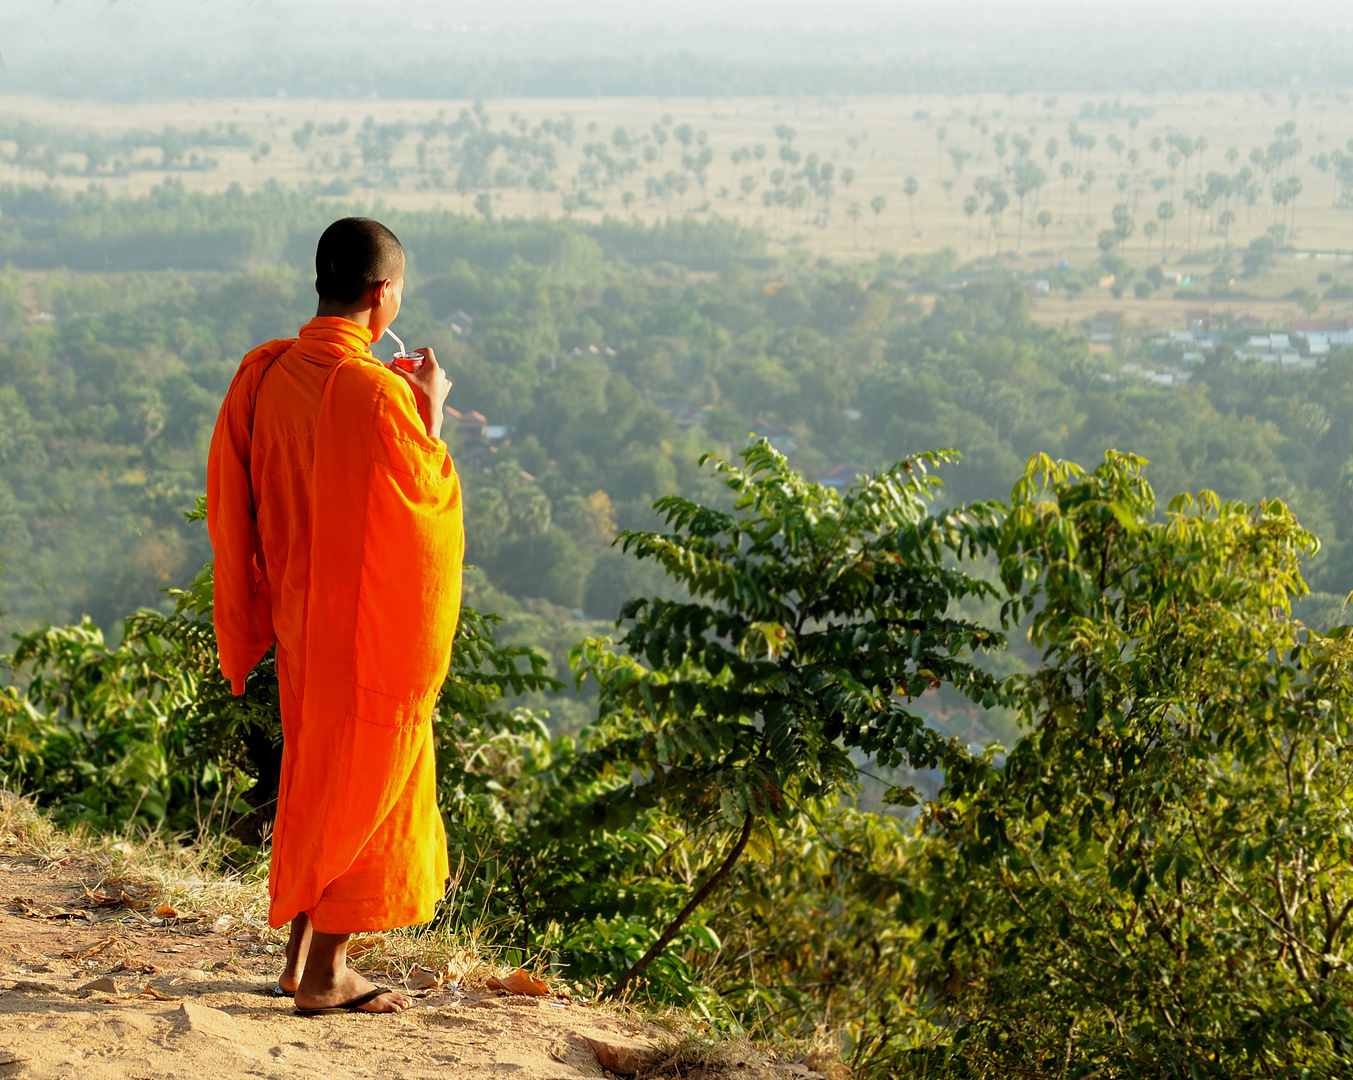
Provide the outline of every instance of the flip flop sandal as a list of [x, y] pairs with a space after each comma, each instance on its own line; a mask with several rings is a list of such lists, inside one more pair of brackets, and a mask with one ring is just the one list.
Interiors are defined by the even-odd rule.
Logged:
[[336, 1006], [313, 1009], [304, 1009], [297, 1007], [294, 1012], [300, 1016], [309, 1017], [339, 1015], [360, 1011], [362, 1006], [372, 1001], [383, 994], [391, 992], [388, 988], [377, 987], [372, 990], [356, 998]]
[[294, 992], [289, 992], [280, 987], [280, 984], [276, 984], [264, 993], [275, 998], [294, 998]]

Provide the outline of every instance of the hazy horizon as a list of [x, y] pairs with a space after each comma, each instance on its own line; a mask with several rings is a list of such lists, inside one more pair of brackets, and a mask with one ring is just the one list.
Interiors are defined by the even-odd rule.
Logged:
[[[728, 92], [783, 92], [793, 77], [767, 82], [762, 69], [784, 66], [843, 69], [803, 86], [806, 93], [867, 91], [856, 65], [875, 69], [873, 90], [916, 90], [915, 79], [903, 85], [894, 69], [918, 64], [933, 71], [936, 90], [1139, 90], [1292, 85], [1345, 86], [1351, 81], [1346, 57], [1353, 42], [1353, 18], [1347, 6], [1321, 0], [1295, 5], [1265, 3], [1140, 4], [1128, 9], [1091, 8], [1069, 1], [1030, 6], [989, 0], [942, 4], [841, 0], [828, 7], [799, 0], [716, 3], [704, 0], [676, 6], [630, 0], [583, 0], [560, 17], [558, 5], [535, 0], [510, 0], [492, 5], [408, 0], [383, 6], [377, 19], [366, 4], [317, 0], [207, 0], [190, 8], [173, 0], [58, 0], [35, 11], [0, 15], [0, 92], [112, 99], [144, 99], [164, 96], [345, 95], [355, 73], [362, 92], [390, 96], [402, 68], [418, 71], [423, 87], [412, 96], [634, 92], [636, 74], [588, 77], [587, 61], [611, 59], [638, 67], [660, 57], [678, 57], [699, 75], [649, 80], [648, 92], [715, 96]], [[531, 60], [581, 68], [582, 72], [543, 74], [519, 69]]]

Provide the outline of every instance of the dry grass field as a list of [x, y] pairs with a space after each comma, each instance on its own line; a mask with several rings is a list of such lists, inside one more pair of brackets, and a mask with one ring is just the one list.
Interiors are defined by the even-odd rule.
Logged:
[[[1319, 300], [1353, 265], [1353, 205], [1341, 207], [1336, 162], [1353, 137], [1353, 105], [1346, 94], [1295, 91], [1291, 94], [1178, 94], [1108, 98], [1080, 93], [966, 96], [926, 95], [838, 99], [493, 99], [456, 133], [445, 128], [474, 104], [462, 101], [262, 98], [117, 105], [10, 96], [0, 100], [0, 125], [29, 121], [43, 131], [115, 137], [134, 130], [148, 132], [144, 145], [89, 175], [87, 158], [69, 149], [41, 163], [16, 161], [18, 145], [0, 132], [0, 183], [56, 183], [75, 191], [96, 183], [113, 195], [142, 193], [168, 176], [153, 135], [164, 130], [235, 130], [253, 145], [204, 148], [198, 169], [181, 159], [171, 174], [189, 190], [251, 189], [271, 182], [375, 205], [486, 211], [498, 215], [637, 216], [645, 220], [715, 214], [763, 224], [777, 245], [797, 242], [813, 253], [841, 260], [953, 248], [961, 261], [996, 262], [1016, 270], [1090, 264], [1117, 205], [1127, 206], [1134, 227], [1119, 249], [1131, 263], [1202, 274], [1283, 219], [1294, 248], [1245, 299], [1216, 306], [1278, 319], [1304, 313], [1288, 295], [1300, 287]], [[1109, 291], [1091, 288], [1073, 300], [1061, 297], [1039, 304], [1040, 318], [1077, 321], [1105, 303]], [[1185, 193], [1205, 191], [1212, 172], [1230, 177], [1250, 166], [1248, 192], [1219, 197], [1207, 209], [1193, 209]], [[1025, 195], [1021, 223], [1016, 168], [1022, 145], [1046, 179]], [[489, 133], [478, 181], [463, 180], [468, 133]], [[1148, 319], [1170, 326], [1176, 317], [1165, 290], [1144, 305]], [[1287, 139], [1288, 157], [1277, 166], [1251, 165], [1252, 150], [1266, 156], [1277, 139]], [[1154, 238], [1144, 232], [1162, 202], [1173, 202], [1175, 215]], [[1002, 183], [1010, 204], [995, 218], [991, 193], [977, 190], [990, 180]], [[1275, 182], [1301, 179], [1300, 195], [1280, 205], [1273, 197]], [[1170, 137], [1192, 139], [1195, 151], [1171, 163]], [[1348, 301], [1320, 299], [1319, 315], [1346, 315]], [[802, 174], [815, 154], [818, 184]], [[965, 215], [964, 200], [976, 194], [980, 206]], [[820, 183], [831, 165], [830, 195]]]

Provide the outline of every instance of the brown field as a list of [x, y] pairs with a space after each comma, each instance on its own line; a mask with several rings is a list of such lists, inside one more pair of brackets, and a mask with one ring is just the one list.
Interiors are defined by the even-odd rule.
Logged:
[[[1353, 208], [1336, 206], [1335, 170], [1317, 168], [1316, 155], [1345, 149], [1353, 130], [1353, 106], [1345, 95], [1174, 94], [1120, 98], [1068, 93], [1058, 95], [910, 96], [819, 99], [497, 99], [486, 102], [490, 130], [529, 130], [544, 120], [571, 117], [577, 134], [570, 147], [560, 143], [552, 191], [534, 192], [524, 185], [490, 189], [494, 214], [564, 216], [588, 143], [603, 143], [617, 161], [634, 156], [635, 170], [588, 190], [595, 204], [570, 211], [581, 221], [633, 214], [644, 220], [716, 214], [764, 224], [777, 246], [797, 242], [814, 254], [849, 261], [877, 252], [924, 253], [952, 247], [962, 261], [992, 262], [1025, 272], [1066, 262], [1083, 268], [1098, 255], [1096, 241], [1117, 203], [1127, 204], [1137, 226], [1122, 250], [1132, 263], [1206, 274], [1223, 255], [1228, 241], [1215, 219], [1223, 205], [1189, 216], [1183, 193], [1212, 171], [1232, 173], [1274, 140], [1276, 127], [1292, 119], [1302, 146], [1291, 169], [1304, 183], [1289, 218], [1294, 251], [1257, 285], [1241, 284], [1254, 298], [1213, 303], [1211, 307], [1280, 320], [1304, 313], [1284, 296], [1299, 286], [1323, 294], [1342, 271], [1353, 280], [1353, 264], [1333, 256], [1353, 252]], [[471, 102], [268, 98], [113, 105], [11, 96], [0, 100], [0, 118], [32, 120], [46, 128], [116, 133], [130, 129], [194, 129], [232, 123], [270, 149], [266, 156], [245, 148], [212, 148], [215, 168], [173, 173], [189, 190], [221, 190], [235, 182], [250, 190], [273, 180], [284, 187], [317, 187], [340, 180], [352, 186], [346, 199], [410, 208], [473, 209], [474, 193], [458, 195], [445, 137], [429, 139], [420, 168], [418, 125], [439, 115], [452, 120]], [[1049, 180], [1026, 200], [1023, 228], [1010, 175], [1003, 176], [1012, 200], [994, 237], [991, 219], [981, 212], [967, 219], [961, 205], [978, 177], [1001, 177], [1016, 155], [995, 153], [995, 135], [1026, 136]], [[760, 202], [779, 160], [778, 124], [794, 128], [793, 149], [835, 165], [834, 193], [826, 204], [814, 199], [798, 213]], [[672, 137], [651, 165], [640, 156], [653, 126], [666, 118], [705, 134], [712, 154], [703, 191], [692, 179], [684, 196], [646, 197], [644, 181], [681, 168], [681, 148]], [[1229, 245], [1240, 249], [1276, 220], [1270, 178], [1257, 169], [1258, 201], [1233, 200]], [[412, 128], [394, 147], [388, 169], [364, 169], [357, 135], [368, 116], [378, 125], [406, 121]], [[1036, 305], [1040, 319], [1077, 321], [1110, 301], [1108, 290], [1090, 289], [1073, 301], [1059, 296]], [[1169, 301], [1167, 289], [1143, 304], [1129, 297], [1115, 302], [1162, 326], [1199, 301]], [[1172, 170], [1150, 140], [1175, 133], [1207, 139], [1208, 147]], [[114, 195], [141, 193], [167, 175], [153, 169], [93, 180]], [[0, 142], [0, 182], [48, 183], [49, 173], [12, 164], [12, 143]], [[1163, 261], [1159, 236], [1150, 244], [1141, 228], [1167, 198], [1177, 207]], [[307, 120], [318, 125], [347, 119], [345, 135], [316, 137], [303, 152], [291, 136]], [[82, 155], [67, 154], [52, 181], [76, 191], [92, 183], [81, 172]], [[1097, 140], [1093, 149], [1077, 153], [1067, 137], [1070, 122]], [[610, 143], [617, 126], [629, 130], [636, 147], [624, 154]], [[1347, 301], [1323, 301], [1317, 314], [1342, 316], [1353, 309]], [[766, 154], [734, 164], [732, 152], [761, 144]], [[1080, 117], [1086, 104], [1118, 113], [1119, 119]], [[1044, 150], [1050, 135], [1060, 139], [1060, 153], [1050, 164]], [[1039, 208], [1054, 215], [1045, 232], [1033, 224]], [[1071, 159], [1077, 171], [1064, 186], [1057, 169]], [[949, 148], [972, 154], [959, 174]], [[903, 187], [909, 176], [918, 182], [910, 207]], [[749, 197], [739, 189], [743, 176], [756, 183]], [[134, 157], [152, 160], [159, 152], [149, 145]], [[887, 202], [877, 215], [869, 204], [877, 195]], [[847, 215], [851, 202], [861, 209], [856, 224]], [[1232, 167], [1224, 155], [1233, 146], [1239, 154]], [[842, 183], [845, 168], [854, 169], [853, 184]], [[1085, 191], [1086, 169], [1098, 177]], [[1126, 117], [1139, 109], [1136, 127]]]

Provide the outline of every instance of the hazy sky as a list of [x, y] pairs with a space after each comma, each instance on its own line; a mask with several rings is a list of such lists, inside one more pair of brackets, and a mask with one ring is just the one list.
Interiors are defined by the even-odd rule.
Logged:
[[1129, 89], [1148, 62], [1167, 72], [1201, 65], [1203, 85], [1235, 61], [1261, 71], [1268, 55], [1289, 76], [1322, 66], [1318, 80], [1348, 85], [1353, 69], [1353, 3], [1348, 0], [1135, 0], [1116, 4], [1086, 0], [701, 0], [221, 0], [5, 0], [0, 3], [0, 91], [90, 94], [151, 93], [158, 69], [182, 92], [201, 71], [202, 93], [215, 93], [223, 66], [239, 64], [264, 83], [290, 59], [395, 68], [401, 63], [492, 61], [503, 58], [642, 57], [680, 53], [729, 61], [763, 62], [926, 61], [1002, 65], [1037, 72], [1051, 61], [1093, 72], [1121, 62]]
[[816, 0], [567, 0], [390, 0], [374, 4], [367, 0], [46, 0], [12, 5], [10, 14], [0, 19], [9, 34], [1, 46], [8, 52], [55, 40], [87, 42], [109, 31], [201, 39], [205, 44], [211, 32], [226, 29], [246, 34], [262, 28], [286, 34], [362, 24], [378, 35], [413, 29], [411, 25], [485, 30], [523, 24], [600, 23], [623, 28], [655, 27], [684, 28], [706, 25], [806, 28], [825, 25], [859, 29], [884, 25], [942, 26], [983, 31], [995, 25], [1044, 27], [1153, 24], [1233, 26], [1245, 23], [1281, 25], [1350, 25], [1353, 6], [1341, 0], [1300, 0], [1286, 4], [1275, 0], [1136, 0], [1118, 5], [1074, 0]]

